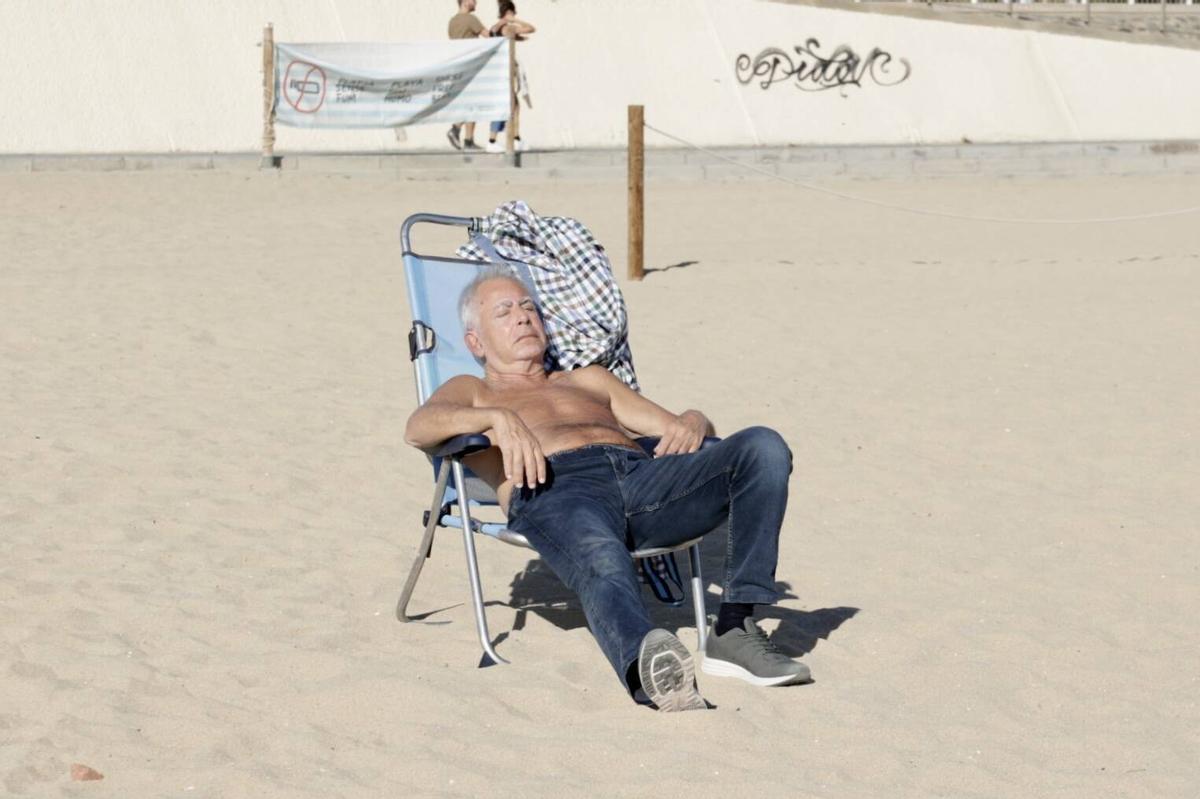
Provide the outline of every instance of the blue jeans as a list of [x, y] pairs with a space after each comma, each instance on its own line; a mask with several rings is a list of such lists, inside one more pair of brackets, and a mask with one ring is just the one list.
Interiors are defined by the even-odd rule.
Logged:
[[775, 587], [779, 532], [785, 512], [792, 456], [781, 435], [767, 428], [753, 427], [734, 434], [695, 453], [654, 458], [641, 451], [613, 445], [591, 445], [548, 456], [548, 482], [537, 488], [514, 491], [510, 502], [508, 527], [524, 535], [551, 569], [579, 598], [593, 635], [622, 682], [635, 659], [642, 639], [654, 626], [645, 606], [630, 551], [639, 548], [672, 546], [723, 527], [728, 533], [722, 589], [724, 602], [772, 604], [780, 599]]

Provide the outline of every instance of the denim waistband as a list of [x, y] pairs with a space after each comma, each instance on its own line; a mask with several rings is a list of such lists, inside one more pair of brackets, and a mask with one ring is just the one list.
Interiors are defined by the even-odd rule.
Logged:
[[546, 457], [551, 464], [563, 465], [603, 456], [609, 451], [649, 457], [640, 447], [615, 444], [590, 444], [554, 453]]

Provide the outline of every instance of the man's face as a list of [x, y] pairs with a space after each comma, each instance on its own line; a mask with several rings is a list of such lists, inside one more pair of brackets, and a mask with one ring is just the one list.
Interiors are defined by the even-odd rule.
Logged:
[[476, 8], [476, 0], [465, 0], [461, 4], [461, 8], [468, 13], [473, 13]]
[[478, 329], [466, 333], [467, 344], [473, 354], [498, 367], [508, 363], [533, 360], [540, 363], [544, 355], [547, 341], [542, 323], [534, 301], [524, 285], [512, 279], [498, 278], [480, 284], [473, 300]]

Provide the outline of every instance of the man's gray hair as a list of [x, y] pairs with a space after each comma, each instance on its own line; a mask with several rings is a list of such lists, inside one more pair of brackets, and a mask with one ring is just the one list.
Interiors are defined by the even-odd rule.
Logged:
[[494, 264], [489, 264], [480, 269], [476, 277], [465, 286], [459, 297], [458, 308], [460, 320], [464, 331], [477, 329], [479, 321], [474, 301], [479, 288], [482, 284], [491, 280], [500, 279], [510, 280], [528, 289], [522, 280], [518, 277], [506, 266]]

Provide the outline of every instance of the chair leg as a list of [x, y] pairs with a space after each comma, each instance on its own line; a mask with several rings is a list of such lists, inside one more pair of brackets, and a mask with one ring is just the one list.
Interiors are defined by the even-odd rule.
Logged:
[[705, 651], [707, 636], [707, 617], [705, 605], [705, 588], [701, 572], [700, 548], [698, 543], [692, 545], [688, 550], [691, 578], [693, 605], [697, 628], [698, 644], [698, 650], [701, 654]]
[[408, 622], [412, 619], [407, 615], [407, 607], [425, 562], [430, 553], [434, 534], [440, 519], [441, 508], [450, 473], [449, 459], [443, 459], [439, 469], [433, 500], [423, 537], [413, 564], [397, 603], [396, 610], [397, 619], [402, 622]]
[[460, 514], [463, 524], [464, 543], [477, 627], [480, 642], [485, 654], [481, 667], [490, 665], [510, 663], [495, 652], [490, 639], [483, 600], [477, 558], [474, 543], [473, 523], [470, 514], [464, 471], [461, 461], [455, 460], [452, 465], [458, 498]]

